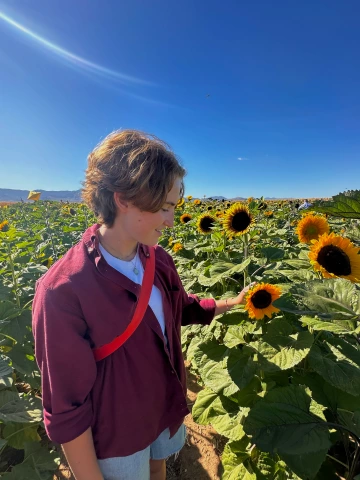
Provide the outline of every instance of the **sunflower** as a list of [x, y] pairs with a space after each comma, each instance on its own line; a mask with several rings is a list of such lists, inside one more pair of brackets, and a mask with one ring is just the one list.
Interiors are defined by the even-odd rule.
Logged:
[[0, 224], [0, 231], [1, 231], [5, 232], [8, 231], [9, 227], [8, 226], [8, 222], [9, 221], [5, 220], [1, 223]]
[[266, 210], [267, 208], [267, 204], [264, 202], [260, 202], [257, 208], [260, 210]]
[[207, 208], [208, 211], [211, 211], [213, 208], [210, 204]]
[[185, 214], [181, 215], [180, 220], [181, 223], [185, 224], [191, 220], [192, 218], [193, 217], [189, 214], [187, 213], [183, 213]]
[[298, 223], [296, 230], [300, 243], [309, 243], [313, 240], [317, 240], [321, 235], [330, 233], [330, 228], [328, 222], [324, 217], [317, 215], [305, 215]]
[[248, 197], [247, 200], [248, 203], [251, 203], [253, 201], [253, 197]]
[[192, 198], [192, 195], [188, 195], [187, 198], [189, 201], [192, 200], [193, 196]]
[[225, 213], [225, 217], [223, 221], [224, 228], [228, 235], [233, 235], [238, 236], [247, 233], [253, 224], [254, 220], [248, 208], [244, 205], [240, 203], [234, 203]]
[[184, 198], [180, 198], [177, 203], [176, 206], [176, 208], [178, 208], [183, 206], [185, 202], [185, 199]]
[[279, 287], [269, 284], [265, 283], [261, 283], [256, 285], [249, 291], [247, 295], [246, 300], [245, 310], [247, 310], [249, 317], [253, 319], [260, 320], [266, 316], [271, 319], [272, 314], [279, 312], [279, 309], [273, 306], [272, 303], [280, 297], [281, 293], [281, 289]]
[[309, 254], [310, 261], [316, 271], [320, 271], [325, 278], [335, 278], [339, 277], [347, 279], [353, 282], [360, 283], [360, 256], [359, 254], [360, 248], [355, 246], [349, 239], [336, 235], [333, 233], [327, 234], [325, 233], [316, 240], [312, 240], [312, 244]]
[[201, 203], [202, 202], [198, 199], [195, 199], [193, 203], [195, 204], [193, 205], [200, 205]]
[[265, 217], [266, 216], [270, 218], [273, 217], [273, 211], [266, 211], [265, 213]]
[[172, 250], [176, 253], [181, 250], [183, 249], [183, 245], [180, 243], [175, 243], [173, 247], [172, 246]]
[[173, 243], [174, 239], [172, 236], [170, 238], [169, 236], [168, 243], [169, 246]]
[[199, 232], [204, 234], [208, 234], [212, 233], [212, 229], [216, 224], [216, 219], [212, 216], [206, 213], [204, 213], [198, 218], [197, 223], [197, 228]]

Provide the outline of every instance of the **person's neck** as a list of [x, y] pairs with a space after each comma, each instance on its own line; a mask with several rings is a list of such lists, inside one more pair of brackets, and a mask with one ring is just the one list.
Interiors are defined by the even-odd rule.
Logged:
[[98, 231], [98, 237], [99, 241], [104, 248], [112, 255], [119, 259], [127, 261], [131, 261], [135, 256], [137, 252], [138, 243], [134, 239], [130, 239], [122, 230], [115, 225], [113, 227], [109, 228], [102, 224]]

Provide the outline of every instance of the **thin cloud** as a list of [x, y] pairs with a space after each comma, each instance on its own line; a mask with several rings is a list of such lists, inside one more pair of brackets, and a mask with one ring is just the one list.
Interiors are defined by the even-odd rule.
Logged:
[[59, 57], [63, 59], [80, 70], [82, 70], [103, 78], [121, 83], [128, 86], [141, 85], [154, 85], [148, 81], [122, 73], [105, 67], [85, 59], [68, 51], [38, 35], [14, 20], [0, 11], [0, 19], [38, 43]]
[[238, 157], [237, 160], [241, 161], [248, 160], [248, 158], [244, 157]]

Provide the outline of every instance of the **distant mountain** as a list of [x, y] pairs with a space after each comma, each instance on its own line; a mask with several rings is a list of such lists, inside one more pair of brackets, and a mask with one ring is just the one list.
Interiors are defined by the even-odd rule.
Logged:
[[[38, 189], [39, 190], [34, 189], [34, 190], [42, 193], [41, 200], [47, 200], [60, 201], [81, 202], [81, 190], [73, 191], [49, 191]], [[26, 202], [29, 192], [30, 191], [26, 190], [4, 189], [0, 188], [0, 201], [18, 202], [22, 200]]]

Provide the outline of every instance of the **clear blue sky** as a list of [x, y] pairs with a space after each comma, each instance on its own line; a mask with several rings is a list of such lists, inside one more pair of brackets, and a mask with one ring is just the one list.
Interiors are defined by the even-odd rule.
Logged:
[[77, 190], [83, 178], [87, 155], [98, 142], [116, 128], [137, 128], [155, 134], [168, 142], [187, 168], [186, 193], [194, 195], [301, 197], [332, 196], [343, 190], [360, 188], [360, 0], [228, 0], [223, 1], [197, 0], [166, 1], [162, 0], [0, 0], [0, 188], [62, 190]]

